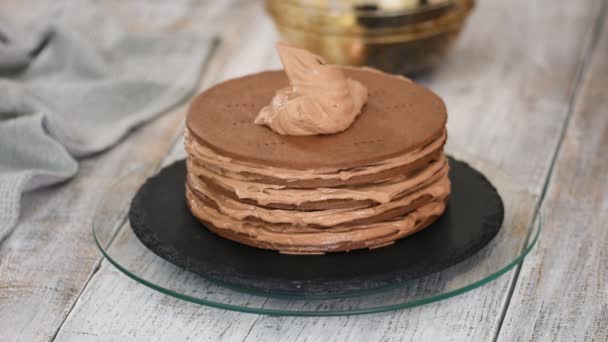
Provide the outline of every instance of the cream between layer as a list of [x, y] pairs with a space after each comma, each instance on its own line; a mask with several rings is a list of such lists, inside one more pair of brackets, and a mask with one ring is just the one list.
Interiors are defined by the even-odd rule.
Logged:
[[194, 189], [202, 193], [217, 204], [220, 212], [236, 220], [243, 220], [251, 218], [256, 218], [272, 224], [289, 224], [301, 226], [313, 225], [327, 227], [335, 226], [362, 219], [373, 217], [393, 209], [406, 207], [422, 197], [429, 196], [436, 201], [444, 201], [450, 193], [450, 183], [446, 173], [440, 179], [426, 187], [411, 194], [390, 202], [364, 208], [357, 207], [351, 208], [308, 211], [273, 209], [268, 209], [257, 206], [236, 201], [213, 192], [203, 183], [199, 183]]
[[289, 232], [267, 229], [264, 224], [256, 225], [246, 221], [235, 220], [198, 201], [188, 188], [187, 197], [190, 208], [196, 217], [211, 224], [215, 227], [224, 230], [228, 230], [246, 236], [250, 239], [264, 243], [269, 248], [282, 250], [291, 249], [298, 251], [315, 250], [322, 251], [324, 246], [340, 245], [344, 244], [349, 245], [360, 243], [376, 248], [383, 241], [387, 243], [410, 234], [418, 228], [420, 223], [431, 217], [439, 216], [445, 209], [445, 202], [432, 202], [422, 206], [402, 217], [395, 220], [376, 223], [351, 226], [347, 228], [343, 227], [333, 227], [313, 230], [305, 227], [300, 233], [291, 228]]
[[[323, 179], [344, 180], [360, 176], [370, 175], [408, 165], [442, 148], [446, 138], [446, 133], [422, 147], [399, 156], [375, 163], [353, 168], [332, 168], [301, 170], [272, 167], [236, 160], [218, 154], [202, 144], [186, 130], [185, 143], [189, 161], [188, 166], [189, 177], [194, 177], [195, 188], [215, 202], [219, 210], [206, 205], [187, 188], [188, 203], [195, 216], [219, 229], [247, 235], [246, 241], [257, 241], [267, 247], [299, 253], [303, 251], [323, 251], [323, 246], [360, 243], [370, 247], [380, 246], [412, 233], [421, 227], [422, 223], [441, 214], [445, 208], [445, 201], [450, 192], [450, 185], [447, 177], [448, 165], [444, 155], [410, 174], [356, 187], [345, 187], [306, 189], [291, 188], [287, 186], [267, 184], [259, 181], [266, 178], [281, 179], [287, 182], [293, 181]], [[261, 205], [273, 203], [294, 204], [335, 199], [350, 200], [369, 200], [380, 204], [357, 206], [345, 209], [333, 209], [304, 212], [297, 210], [269, 209], [245, 203], [214, 193], [200, 180], [199, 176], [203, 176], [223, 188], [234, 193], [238, 199], [250, 199]], [[367, 224], [351, 223], [363, 218], [369, 218], [395, 208], [404, 207], [425, 195], [431, 196], [431, 202], [417, 207], [411, 212], [398, 218]], [[336, 250], [349, 249], [343, 246]], [[252, 217], [261, 221], [250, 220]]]
[[328, 180], [347, 180], [355, 177], [375, 174], [409, 164], [441, 148], [444, 144], [447, 138], [445, 130], [439, 138], [424, 146], [399, 156], [375, 163], [352, 168], [325, 168], [302, 170], [290, 169], [275, 167], [262, 167], [258, 164], [235, 160], [218, 154], [209, 148], [199, 143], [197, 139], [186, 128], [185, 135], [185, 148], [190, 158], [203, 165], [212, 172], [234, 179], [250, 182], [260, 178], [255, 175], [264, 177], [282, 179], [288, 182], [319, 179]]
[[[188, 161], [188, 169], [190, 174], [203, 177], [217, 184], [227, 191], [234, 193], [238, 198], [253, 200], [261, 205], [276, 204], [299, 205], [303, 203], [333, 200], [343, 200], [372, 201], [378, 203], [387, 203], [397, 196], [413, 189], [426, 182], [440, 172], [447, 172], [447, 159], [443, 155], [437, 160], [433, 161], [427, 166], [413, 174], [409, 174], [366, 186], [347, 188], [330, 188], [324, 187], [312, 189], [294, 189], [286, 186], [243, 181], [223, 176], [212, 172], [201, 166]], [[201, 182], [196, 176], [190, 182], [196, 184]]]

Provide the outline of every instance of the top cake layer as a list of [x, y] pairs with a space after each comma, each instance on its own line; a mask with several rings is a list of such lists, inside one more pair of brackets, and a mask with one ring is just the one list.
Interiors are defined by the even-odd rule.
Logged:
[[341, 133], [329, 135], [303, 136], [281, 136], [267, 128], [253, 123], [258, 111], [270, 102], [276, 91], [289, 85], [284, 71], [268, 71], [228, 81], [211, 88], [196, 98], [192, 104], [187, 119], [188, 130], [201, 143], [220, 154], [236, 159], [276, 167], [297, 169], [358, 167], [385, 160], [425, 146], [442, 136], [447, 118], [445, 106], [442, 100], [429, 90], [406, 79], [369, 69], [344, 68], [346, 75], [364, 84], [369, 90], [369, 100], [359, 117], [349, 129]]

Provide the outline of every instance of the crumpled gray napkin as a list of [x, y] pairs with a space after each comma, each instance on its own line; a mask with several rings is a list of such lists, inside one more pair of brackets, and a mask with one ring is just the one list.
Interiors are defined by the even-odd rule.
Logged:
[[186, 33], [162, 34], [134, 34], [114, 28], [97, 29], [98, 21], [86, 31], [59, 24], [42, 29], [6, 27], [0, 19], [0, 133], [0, 241], [18, 222], [21, 193], [66, 180], [75, 175], [78, 169], [77, 159], [106, 149], [116, 143], [134, 127], [162, 113], [190, 96], [197, 87], [202, 67], [214, 44], [214, 39]]

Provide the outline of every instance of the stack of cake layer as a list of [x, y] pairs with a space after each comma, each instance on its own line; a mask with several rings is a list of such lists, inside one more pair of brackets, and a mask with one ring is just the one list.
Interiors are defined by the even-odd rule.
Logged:
[[287, 85], [286, 75], [281, 71], [266, 72], [225, 82], [201, 94], [193, 103], [188, 116], [185, 144], [188, 157], [188, 172], [186, 190], [187, 202], [193, 214], [211, 230], [224, 237], [252, 246], [296, 254], [313, 254], [386, 246], [427, 226], [443, 213], [450, 191], [447, 160], [444, 154], [446, 111], [441, 99], [428, 90], [406, 79], [367, 69], [345, 69], [346, 75], [364, 84], [369, 90], [369, 100], [358, 120], [345, 132], [331, 135], [311, 136], [281, 136], [264, 127], [252, 124], [257, 112], [270, 101], [275, 91]]

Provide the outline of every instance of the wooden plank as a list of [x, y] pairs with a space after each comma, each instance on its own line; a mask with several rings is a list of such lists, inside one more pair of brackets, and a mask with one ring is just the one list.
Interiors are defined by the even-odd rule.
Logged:
[[545, 221], [542, 235], [537, 248], [524, 263], [499, 337], [500, 341], [608, 341], [608, 134], [608, 23], [604, 23], [600, 38], [587, 73], [557, 160], [542, 210]]
[[[106, 187], [114, 182], [116, 177], [124, 172], [123, 165], [153, 169], [168, 149], [181, 121], [179, 113], [172, 113], [139, 130], [126, 142], [121, 144], [110, 152], [82, 161], [77, 177], [68, 183], [26, 195], [23, 201], [29, 205], [24, 205], [19, 224], [14, 231], [2, 244], [0, 252], [0, 330], [4, 336], [26, 341], [49, 340], [67, 315], [100, 259], [91, 237], [91, 218], [98, 198]], [[121, 220], [120, 216], [108, 219]], [[133, 160], [134, 155], [142, 157]]]
[[[257, 318], [257, 315], [247, 315], [215, 309], [188, 303], [161, 294], [143, 286], [128, 278], [105, 260], [89, 283], [56, 337], [58, 341], [76, 341], [97, 340], [102, 337], [106, 340], [131, 340], [162, 341], [170, 339], [180, 340], [190, 336], [198, 340], [243, 339]], [[230, 11], [231, 19], [222, 33], [222, 41], [205, 75], [206, 84], [218, 82], [226, 79], [269, 68], [278, 68], [280, 64], [278, 58], [274, 53], [274, 42], [277, 38], [271, 23], [265, 19], [265, 15], [260, 4], [247, 1], [236, 6]], [[162, 164], [166, 164], [183, 156], [182, 142], [180, 138]], [[141, 261], [141, 267], [149, 267], [154, 261], [144, 257]], [[121, 240], [127, 234], [119, 234], [115, 243], [129, 243]], [[176, 282], [189, 281], [186, 279], [176, 277], [170, 280]], [[226, 298], [228, 302], [234, 299]]]
[[[181, 131], [185, 105], [140, 128], [110, 151], [81, 161], [78, 175], [69, 182], [24, 195], [24, 204], [19, 224], [10, 236], [3, 241], [0, 248], [0, 340], [6, 341], [11, 340], [36, 341], [51, 340], [71, 309], [89, 279], [99, 265], [101, 258], [94, 244], [91, 234], [91, 219], [99, 197], [109, 185], [126, 172], [135, 168], [154, 170], [170, 148], [176, 137]], [[38, 13], [52, 12], [61, 7], [78, 7], [75, 2], [49, 4], [11, 3], [10, 12], [18, 16], [22, 13], [26, 18], [28, 9], [35, 8]], [[109, 220], [121, 221], [124, 217], [108, 217]]]
[[[567, 114], [572, 90], [596, 18], [599, 1], [586, 1], [584, 5], [543, 1], [532, 2], [523, 0], [507, 2], [497, 1], [481, 1], [456, 50], [442, 67], [421, 80], [443, 96], [450, 110], [449, 128], [450, 136], [449, 151], [484, 171], [497, 186], [504, 198], [507, 210], [506, 225], [523, 234], [530, 226]], [[59, 333], [58, 340], [94, 340], [100, 336], [115, 340], [162, 340], [168, 337], [178, 340], [190, 339], [267, 341], [280, 339], [289, 341], [318, 340], [344, 341], [349, 340], [493, 340], [500, 324], [515, 274], [511, 272], [494, 282], [479, 289], [449, 300], [409, 310], [365, 316], [318, 318], [270, 317], [235, 313], [183, 303], [140, 286], [104, 263], [87, 288]], [[251, 51], [257, 51], [259, 56], [272, 55], [271, 49], [261, 54], [251, 43], [249, 49], [238, 50], [239, 56], [226, 67], [241, 67]], [[267, 19], [261, 14], [250, 29], [263, 31], [270, 27]], [[256, 37], [261, 45], [270, 36], [242, 30], [247, 35], [244, 39]], [[150, 264], [143, 260], [142, 267]]]
[[[505, 226], [526, 228], [530, 225], [567, 115], [572, 89], [597, 17], [600, 1], [571, 4], [548, 1], [480, 1], [458, 46], [446, 64], [422, 80], [445, 98], [449, 111], [449, 135], [448, 150], [479, 168], [495, 183], [505, 201], [507, 214]], [[501, 324], [502, 314], [509, 301], [509, 289], [517, 273], [513, 271], [484, 287], [445, 301], [399, 312], [365, 316], [302, 319], [285, 317], [263, 317], [257, 320], [246, 341], [263, 341], [277, 339], [292, 341], [323, 339], [333, 341], [363, 340], [368, 341], [486, 341], [494, 339]]]

